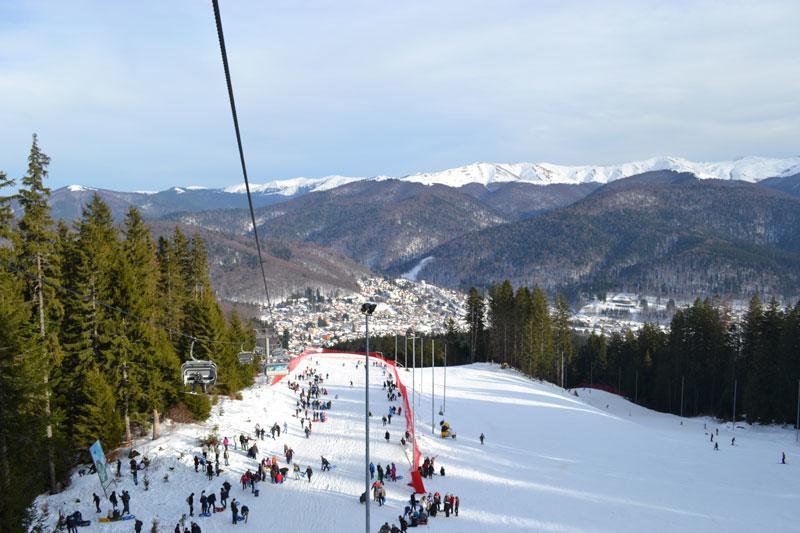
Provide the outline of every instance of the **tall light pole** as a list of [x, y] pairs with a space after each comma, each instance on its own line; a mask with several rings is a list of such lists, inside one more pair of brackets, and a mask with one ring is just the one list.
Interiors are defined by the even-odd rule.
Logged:
[[415, 399], [415, 373], [416, 367], [415, 354], [416, 338], [414, 332], [409, 331], [412, 342], [412, 400], [411, 404], [412, 412], [412, 440], [413, 444], [412, 467], [412, 472], [416, 471], [417, 466], [415, 461], [417, 452], [416, 448], [415, 427], [416, 412]]
[[395, 367], [397, 364], [397, 358], [398, 342], [398, 338], [396, 333], [395, 336], [395, 344], [394, 357]]
[[370, 520], [370, 500], [369, 496], [370, 480], [370, 473], [369, 469], [370, 459], [370, 450], [369, 446], [370, 442], [369, 417], [369, 322], [369, 318], [376, 309], [376, 303], [364, 303], [361, 307], [361, 311], [365, 316], [365, 332], [366, 342], [365, 365], [365, 463], [365, 528], [366, 533], [371, 533]]
[[734, 381], [732, 408], [732, 432], [736, 433], [735, 432], [736, 407], [737, 391], [737, 387], [738, 383], [735, 379]]
[[431, 383], [432, 387], [431, 410], [431, 418], [432, 434], [435, 434], [435, 429], [434, 425], [435, 419], [434, 415], [435, 403], [435, 349], [434, 340], [432, 336], [431, 341], [431, 356], [432, 370]]
[[[420, 337], [421, 357], [421, 377], [420, 382], [421, 392], [424, 391], [424, 336]], [[419, 403], [419, 407], [421, 407], [422, 399], [422, 394]]]
[[445, 343], [444, 350], [444, 384], [443, 405], [442, 414], [444, 415], [446, 412], [446, 383], [447, 361], [447, 343]]

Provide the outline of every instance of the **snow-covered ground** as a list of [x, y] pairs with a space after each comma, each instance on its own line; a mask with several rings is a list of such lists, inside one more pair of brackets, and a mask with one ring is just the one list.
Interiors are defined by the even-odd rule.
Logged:
[[[456, 493], [461, 501], [460, 517], [436, 516], [427, 527], [441, 532], [532, 531], [800, 531], [800, 455], [793, 431], [776, 428], [736, 428], [736, 446], [731, 446], [731, 427], [706, 419], [683, 419], [650, 411], [608, 393], [580, 389], [577, 396], [550, 384], [534, 382], [515, 372], [484, 363], [447, 369], [446, 418], [458, 437], [444, 440], [431, 435], [431, 419], [438, 428], [444, 380], [444, 369], [416, 371], [400, 370], [401, 379], [410, 388], [416, 382], [418, 409], [416, 431], [423, 456], [436, 456], [436, 467], [445, 466], [447, 476], [425, 481], [427, 490]], [[236, 525], [238, 531], [335, 532], [363, 531], [364, 507], [357, 500], [363, 488], [363, 367], [355, 369], [356, 355], [322, 354], [307, 358], [287, 379], [311, 365], [331, 376], [325, 385], [334, 404], [327, 423], [315, 423], [309, 440], [301, 433], [299, 421], [293, 416], [296, 396], [283, 381], [271, 386], [262, 382], [244, 393], [243, 401], [224, 401], [214, 407], [212, 419], [201, 425], [174, 425], [160, 440], [139, 442], [136, 448], [155, 460], [150, 470], [150, 491], [134, 486], [127, 467], [116, 491], [130, 490], [132, 511], [144, 521], [147, 532], [156, 517], [160, 531], [171, 532], [187, 508], [185, 498], [194, 491], [196, 512], [201, 490], [219, 492], [222, 479], [207, 480], [191, 466], [192, 456], [200, 451], [196, 440], [218, 426], [221, 435], [252, 434], [254, 425], [288, 424], [290, 434], [258, 442], [260, 454], [282, 457], [284, 442], [294, 449], [297, 463], [314, 467], [312, 482], [290, 479], [280, 486], [261, 482], [259, 499], [237, 483], [243, 471], [256, 465], [239, 450], [231, 453], [231, 465], [222, 475], [234, 486], [230, 495], [251, 508], [249, 523]], [[387, 506], [372, 506], [372, 529], [376, 532], [384, 521], [396, 521], [408, 498], [410, 451], [398, 443], [405, 425], [396, 417], [389, 428], [392, 440], [386, 444], [380, 418], [389, 406], [380, 384], [385, 378], [382, 369], [371, 367], [371, 450], [374, 463], [395, 463], [404, 480], [387, 484]], [[93, 522], [88, 531], [133, 531], [132, 521], [97, 525], [90, 494], [101, 491], [96, 476], [76, 476], [71, 486], [59, 495], [39, 497], [36, 507], [50, 510], [46, 524], [54, 524], [58, 509], [79, 510]], [[195, 518], [204, 531], [228, 531], [232, 528], [229, 511], [209, 518]], [[321, 454], [337, 466], [330, 472], [319, 472]], [[719, 428], [720, 451], [714, 451], [708, 432]], [[780, 465], [780, 452], [786, 451], [789, 464]], [[430, 385], [435, 384], [436, 397], [432, 402]], [[477, 438], [482, 431], [486, 436], [485, 446]]]

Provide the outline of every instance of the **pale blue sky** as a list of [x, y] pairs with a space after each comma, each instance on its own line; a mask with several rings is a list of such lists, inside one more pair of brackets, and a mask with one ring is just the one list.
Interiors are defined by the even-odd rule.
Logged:
[[[782, 156], [800, 155], [800, 1], [781, 1], [488, 1], [272, 1], [220, 0], [250, 175], [255, 182], [298, 176], [404, 174], [452, 167], [476, 161], [545, 161], [564, 164], [617, 163], [661, 154], [713, 161], [747, 155]], [[23, 174], [31, 133], [38, 132], [44, 149], [52, 158], [51, 187], [75, 183], [126, 190], [163, 189], [173, 185], [225, 186], [241, 181], [210, 0], [72, 1], [0, 2], [0, 167], [16, 178]]]

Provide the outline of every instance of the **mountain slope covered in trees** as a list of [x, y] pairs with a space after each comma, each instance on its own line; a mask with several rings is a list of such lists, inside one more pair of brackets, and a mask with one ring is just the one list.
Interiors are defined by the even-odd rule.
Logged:
[[[188, 358], [191, 340], [195, 338], [194, 356], [212, 359], [218, 364], [219, 382], [216, 392], [232, 395], [252, 382], [255, 366], [238, 364], [237, 354], [241, 346], [253, 344], [252, 327], [244, 325], [235, 312], [226, 318], [220, 309], [209, 279], [207, 250], [201, 237], [188, 237], [178, 230], [155, 241], [137, 209], [130, 207], [120, 230], [114, 223], [111, 210], [98, 196], [93, 196], [72, 228], [52, 220], [46, 183], [49, 161], [34, 136], [26, 175], [21, 179], [18, 197], [21, 213], [14, 219], [9, 195], [0, 196], [0, 328], [0, 518], [0, 531], [16, 531], [25, 522], [28, 504], [37, 493], [58, 488], [69, 469], [80, 460], [86, 460], [89, 447], [98, 437], [109, 451], [158, 422], [160, 414], [176, 408], [201, 416], [210, 409], [207, 396], [182, 395], [181, 362]], [[14, 182], [0, 174], [0, 192], [6, 193]]]
[[[508, 278], [516, 285], [538, 284], [549, 289], [560, 287], [570, 290], [602, 291], [613, 287], [664, 294], [745, 294], [761, 291], [792, 295], [800, 290], [800, 201], [784, 193], [744, 182], [695, 179], [693, 175], [666, 171], [646, 174], [612, 182], [572, 205], [526, 220], [495, 226], [456, 238], [426, 253], [435, 258], [426, 263], [419, 274], [421, 278], [438, 284], [463, 287]], [[394, 266], [396, 272], [407, 270], [412, 261]]]

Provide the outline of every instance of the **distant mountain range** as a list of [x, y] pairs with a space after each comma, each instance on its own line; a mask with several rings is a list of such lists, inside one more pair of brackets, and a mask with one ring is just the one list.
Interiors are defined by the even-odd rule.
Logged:
[[[658, 157], [645, 160], [614, 165], [568, 166], [545, 163], [476, 163], [456, 168], [397, 177], [382, 176], [362, 177], [329, 176], [318, 178], [306, 178], [302, 177], [250, 184], [254, 203], [258, 207], [279, 203], [314, 192], [322, 192], [355, 182], [396, 180], [427, 185], [436, 184], [454, 188], [469, 186], [473, 191], [478, 184], [490, 189], [500, 184], [515, 183], [535, 185], [597, 185], [646, 172], [660, 170], [672, 170], [691, 173], [701, 179], [737, 180], [755, 182], [768, 178], [789, 176], [800, 172], [800, 157], [783, 158], [746, 157], [734, 160], [718, 162], [695, 162], [675, 157]], [[52, 201], [55, 216], [65, 219], [73, 219], [80, 215], [81, 207], [95, 191], [109, 203], [116, 217], [121, 217], [128, 205], [135, 205], [148, 217], [154, 218], [177, 212], [193, 212], [214, 209], [247, 207], [242, 195], [245, 191], [244, 183], [223, 188], [216, 189], [193, 186], [175, 187], [159, 192], [123, 192], [72, 185], [55, 190]]]
[[[316, 285], [330, 290], [352, 288], [355, 278], [372, 270], [394, 276], [411, 270], [420, 278], [456, 288], [504, 279], [581, 292], [620, 288], [668, 294], [743, 294], [758, 291], [786, 294], [800, 294], [800, 253], [793, 235], [800, 234], [795, 208], [800, 205], [800, 158], [774, 159], [750, 157], [720, 163], [698, 163], [676, 158], [659, 158], [613, 166], [571, 167], [543, 164], [476, 164], [449, 170], [401, 177], [295, 179], [252, 185], [259, 233], [276, 247], [296, 260], [292, 265], [276, 262], [270, 270], [285, 293]], [[52, 200], [55, 216], [66, 219], [78, 218], [81, 208], [95, 192], [109, 204], [118, 220], [132, 204], [163, 228], [177, 224], [202, 231], [218, 269], [221, 297], [232, 299], [257, 299], [254, 250], [249, 261], [237, 263], [229, 258], [252, 246], [250, 220], [241, 186], [218, 189], [176, 187], [156, 193], [131, 193], [72, 186], [53, 191]], [[328, 267], [315, 269], [311, 261], [296, 262], [300, 257], [314, 257]], [[342, 272], [333, 267], [347, 256]]]
[[462, 287], [510, 278], [516, 285], [537, 283], [548, 288], [589, 293], [615, 289], [647, 292], [651, 294], [722, 295], [764, 293], [797, 296], [800, 292], [800, 203], [795, 186], [793, 196], [779, 189], [800, 179], [798, 175], [754, 184], [741, 181], [701, 180], [689, 173], [655, 171], [609, 183], [571, 205], [535, 217], [494, 226], [457, 237], [408, 262], [395, 265], [394, 272], [404, 272], [418, 265], [417, 276], [438, 284]]

